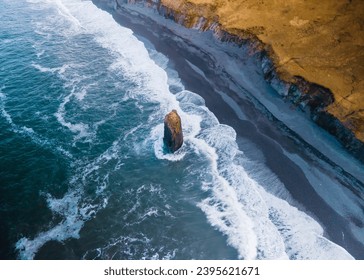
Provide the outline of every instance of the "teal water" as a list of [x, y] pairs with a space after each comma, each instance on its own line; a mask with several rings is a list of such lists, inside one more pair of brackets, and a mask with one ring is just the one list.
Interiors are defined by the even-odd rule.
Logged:
[[[196, 94], [185, 90], [175, 71], [171, 68], [166, 57], [138, 40], [130, 30], [118, 25], [109, 14], [96, 8], [91, 1], [71, 0], [48, 1], [44, 0], [20, 1], [0, 0], [0, 192], [1, 237], [0, 256], [7, 259], [199, 259], [351, 258], [346, 251], [325, 238], [323, 229], [315, 220], [268, 191], [252, 179], [245, 167], [249, 162], [237, 147], [235, 130], [221, 123], [204, 105], [204, 100]], [[164, 115], [172, 109], [178, 109], [182, 119], [185, 138], [184, 146], [174, 155], [165, 154], [162, 140]]]

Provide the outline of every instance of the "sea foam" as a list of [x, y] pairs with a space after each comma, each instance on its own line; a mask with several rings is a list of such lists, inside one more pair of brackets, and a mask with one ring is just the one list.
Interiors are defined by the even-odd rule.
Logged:
[[[95, 7], [91, 1], [57, 0], [59, 1], [35, 1], [39, 4], [54, 5], [59, 15], [68, 21], [76, 31], [94, 36], [94, 40], [113, 55], [115, 59], [109, 70], [126, 77], [138, 86], [140, 91], [127, 92], [131, 98], [157, 103], [161, 106], [158, 112], [150, 116], [150, 121], [155, 124], [150, 135], [156, 157], [162, 160], [179, 161], [184, 159], [187, 152], [193, 152], [204, 157], [208, 163], [208, 169], [203, 169], [210, 174], [209, 180], [201, 183], [201, 188], [207, 192], [208, 196], [197, 204], [205, 214], [210, 224], [226, 236], [228, 244], [236, 249], [240, 258], [247, 259], [311, 259], [330, 258], [345, 259], [351, 257], [345, 250], [325, 238], [323, 228], [308, 215], [292, 206], [284, 200], [269, 193], [251, 177], [243, 167], [234, 161], [235, 157], [245, 157], [238, 149], [236, 142], [236, 132], [230, 127], [220, 124], [216, 118], [205, 106], [202, 98], [193, 93], [182, 91], [174, 95], [170, 92], [167, 72], [163, 68], [167, 66], [167, 61], [158, 64], [153, 60], [142, 42], [133, 36], [132, 31], [117, 24], [109, 14]], [[100, 161], [110, 160], [112, 149], [85, 167], [83, 172], [74, 179], [75, 190], [71, 190], [61, 199], [48, 198], [49, 208], [55, 213], [65, 216], [61, 223], [47, 231], [39, 233], [34, 239], [22, 238], [16, 244], [20, 258], [33, 258], [37, 251], [47, 242], [51, 240], [63, 241], [69, 238], [78, 238], [80, 230], [86, 221], [98, 214], [99, 205], [86, 203], [83, 199], [82, 187], [76, 184], [97, 171]], [[162, 148], [162, 125], [156, 123], [156, 119], [163, 119], [164, 115], [172, 109], [177, 109], [181, 117], [185, 135], [185, 145], [193, 149], [182, 148], [176, 155], [164, 155]], [[65, 120], [65, 106], [76, 93], [71, 92], [62, 102], [56, 115], [59, 122], [75, 133], [83, 135], [89, 129], [81, 124], [71, 124]], [[159, 213], [151, 208], [142, 218], [147, 218]], [[164, 59], [155, 53], [151, 56], [156, 59]], [[103, 193], [105, 187], [99, 187], [99, 193]], [[48, 71], [48, 69], [38, 67], [40, 71]], [[121, 241], [132, 237], [120, 237]], [[142, 238], [145, 245], [149, 239]], [[168, 256], [173, 257], [174, 253], [170, 252]]]

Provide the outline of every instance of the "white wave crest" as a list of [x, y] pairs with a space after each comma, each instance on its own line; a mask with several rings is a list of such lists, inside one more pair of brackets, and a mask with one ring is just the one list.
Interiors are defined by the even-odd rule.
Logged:
[[56, 113], [54, 114], [58, 121], [61, 125], [66, 127], [72, 132], [77, 134], [76, 139], [86, 138], [92, 134], [93, 133], [89, 132], [89, 128], [87, 124], [82, 123], [78, 123], [74, 124], [70, 122], [65, 120], [66, 109], [65, 109], [67, 104], [69, 103], [72, 97], [76, 97], [77, 99], [82, 100], [86, 94], [87, 90], [84, 88], [79, 92], [78, 92], [74, 89], [70, 94], [65, 97], [63, 101], [60, 105]]
[[[286, 201], [269, 193], [250, 176], [243, 167], [236, 162], [235, 158], [244, 158], [243, 154], [239, 151], [235, 140], [236, 134], [232, 128], [224, 125], [219, 125], [202, 131], [198, 136], [198, 140], [193, 143], [199, 146], [199, 151], [209, 159], [213, 176], [211, 182], [204, 182], [203, 189], [210, 192], [210, 196], [201, 202], [199, 206], [206, 214], [211, 224], [227, 236], [228, 243], [237, 249], [241, 258], [248, 259], [352, 259], [349, 253], [339, 246], [324, 237], [324, 230], [315, 220], [303, 212], [292, 206]], [[273, 189], [283, 186], [278, 180], [270, 183], [279, 185]]]
[[37, 133], [31, 128], [24, 126], [19, 125], [15, 123], [14, 122], [11, 116], [7, 111], [5, 107], [6, 95], [2, 92], [0, 90], [0, 109], [1, 115], [7, 122], [13, 132], [20, 135], [24, 137], [30, 138], [32, 142], [40, 146], [44, 147], [49, 148], [53, 151], [56, 151], [69, 158], [73, 158], [72, 157], [71, 153], [70, 153], [62, 147], [56, 145], [52, 140], [48, 139], [45, 138]]
[[[230, 127], [219, 124], [216, 118], [204, 105], [203, 99], [191, 93], [181, 92], [176, 96], [170, 93], [167, 72], [163, 69], [167, 64], [164, 58], [154, 53], [153, 57], [160, 60], [159, 64], [153, 61], [143, 43], [133, 36], [132, 31], [118, 25], [108, 13], [100, 10], [89, 1], [73, 0], [52, 1], [59, 8], [59, 15], [65, 18], [80, 32], [94, 36], [96, 42], [116, 56], [109, 70], [120, 73], [139, 86], [135, 91], [129, 93], [135, 98], [160, 104], [160, 110], [155, 117], [160, 118], [173, 109], [177, 109], [181, 116], [185, 137], [185, 145], [193, 149], [182, 148], [177, 154], [167, 155], [163, 154], [162, 125], [156, 124], [150, 135], [156, 157], [172, 161], [183, 160], [187, 152], [194, 152], [205, 157], [209, 163], [210, 181], [201, 183], [203, 189], [208, 193], [208, 197], [200, 202], [198, 206], [202, 209], [211, 225], [226, 235], [228, 243], [237, 250], [240, 258], [247, 259], [266, 259], [305, 258], [309, 259], [326, 258], [346, 259], [351, 257], [346, 251], [325, 238], [323, 229], [317, 222], [285, 201], [270, 194], [250, 176], [242, 166], [234, 162], [235, 157], [244, 157], [237, 147], [235, 131]], [[71, 192], [60, 200], [49, 199], [49, 207], [56, 213], [62, 213], [65, 217], [63, 222], [46, 232], [41, 233], [32, 240], [21, 238], [16, 245], [22, 258], [32, 258], [38, 249], [48, 240], [64, 240], [68, 238], [78, 238], [79, 232], [86, 220], [93, 216], [93, 206], [89, 204], [84, 206], [80, 205], [81, 198], [78, 193]], [[82, 124], [72, 124], [65, 120], [65, 106], [76, 93], [72, 92], [65, 97], [56, 114], [58, 121], [63, 125], [81, 136], [88, 134], [88, 128]], [[87, 176], [97, 169], [97, 164], [92, 164], [82, 176]], [[156, 215], [151, 211], [145, 215]], [[105, 188], [101, 187], [100, 192]]]
[[[71, 66], [67, 64], [66, 64], [60, 67], [51, 68], [45, 67], [35, 63], [30, 64], [35, 68], [41, 72], [46, 73], [56, 73], [61, 74], [65, 73], [65, 71]], [[45, 51], [41, 52], [44, 53], [44, 52]]]
[[[117, 159], [116, 151], [118, 148], [118, 143], [115, 142], [103, 153], [93, 161], [82, 167], [72, 178], [69, 183], [74, 187], [60, 199], [54, 198], [48, 194], [47, 200], [49, 209], [56, 215], [62, 217], [62, 221], [58, 224], [46, 231], [39, 233], [32, 239], [24, 237], [18, 240], [16, 247], [19, 259], [33, 259], [35, 255], [43, 245], [52, 240], [62, 242], [68, 239], [73, 238], [78, 239], [80, 231], [86, 222], [96, 216], [99, 210], [108, 206], [108, 199], [103, 194], [108, 184], [108, 175], [102, 176], [98, 173], [100, 167], [116, 157]], [[90, 181], [98, 182], [96, 190], [96, 197], [90, 200], [87, 196], [84, 195], [82, 186], [86, 184]]]
[[79, 232], [84, 224], [83, 219], [90, 217], [86, 214], [88, 208], [93, 206], [88, 205], [83, 209], [78, 209], [78, 203], [80, 199], [79, 195], [75, 193], [69, 193], [61, 199], [54, 199], [50, 197], [48, 199], [49, 208], [56, 213], [61, 215], [65, 218], [61, 223], [47, 231], [39, 233], [33, 240], [23, 237], [16, 244], [16, 248], [19, 252], [19, 259], [33, 259], [37, 251], [46, 243], [52, 240], [63, 241], [69, 238], [79, 238]]

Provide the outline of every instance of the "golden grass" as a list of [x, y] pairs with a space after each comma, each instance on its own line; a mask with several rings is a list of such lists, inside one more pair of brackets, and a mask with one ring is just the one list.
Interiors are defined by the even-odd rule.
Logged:
[[223, 28], [233, 34], [240, 30], [246, 30], [254, 34], [264, 43], [270, 45], [274, 53], [273, 59], [278, 71], [283, 79], [289, 80], [293, 76], [300, 76], [311, 82], [319, 84], [330, 89], [334, 94], [335, 102], [326, 109], [333, 114], [355, 133], [358, 139], [364, 141], [364, 5], [364, 1], [358, 0], [322, 0], [318, 1], [310, 0], [218, 0], [161, 0], [164, 5], [191, 15], [197, 15], [209, 18], [217, 17]]

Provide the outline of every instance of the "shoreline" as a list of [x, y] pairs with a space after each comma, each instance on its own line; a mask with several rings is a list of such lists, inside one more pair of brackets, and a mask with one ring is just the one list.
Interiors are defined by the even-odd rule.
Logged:
[[[281, 180], [297, 204], [295, 206], [312, 216], [324, 226], [325, 231], [333, 242], [345, 248], [356, 258], [364, 259], [364, 246], [353, 235], [346, 220], [333, 210], [317, 193], [300, 166], [287, 156], [287, 152], [298, 154], [307, 162], [314, 165], [319, 163], [311, 162], [312, 158], [305, 153], [306, 146], [297, 145], [297, 140], [291, 132], [282, 133], [280, 121], [271, 119], [270, 115], [262, 114], [259, 104], [255, 104], [246, 96], [240, 95], [242, 89], [239, 84], [234, 84], [233, 78], [219, 68], [214, 56], [195, 46], [185, 41], [167, 28], [137, 14], [122, 15], [116, 12], [112, 12], [114, 19], [122, 25], [132, 29], [136, 36], [143, 37], [152, 43], [157, 50], [167, 56], [177, 71], [187, 90], [192, 91], [200, 95], [205, 99], [207, 107], [215, 114], [219, 121], [234, 128], [237, 133], [237, 141], [240, 149], [255, 161], [265, 161], [265, 165]], [[257, 150], [261, 151], [261, 155], [254, 152]], [[143, 24], [143, 20], [149, 24]], [[256, 149], [251, 149], [252, 145]]]
[[[249, 49], [249, 53], [254, 53], [260, 56], [259, 63], [265, 79], [281, 98], [287, 100], [295, 106], [308, 113], [313, 122], [324, 129], [338, 140], [344, 148], [364, 164], [364, 143], [361, 110], [362, 99], [358, 94], [358, 88], [354, 89], [354, 83], [350, 89], [342, 83], [342, 76], [348, 75], [345, 71], [339, 74], [337, 70], [331, 71], [336, 63], [330, 57], [341, 56], [345, 49], [353, 46], [346, 43], [346, 48], [342, 49], [341, 40], [339, 43], [341, 52], [333, 54], [322, 61], [322, 52], [317, 57], [309, 55], [316, 49], [301, 43], [306, 47], [311, 48], [303, 53], [296, 45], [290, 42], [289, 50], [282, 44], [281, 35], [270, 27], [270, 32], [262, 31], [267, 20], [265, 16], [267, 3], [263, 4], [256, 10], [258, 3], [242, 4], [223, 16], [221, 14], [222, 8], [218, 5], [213, 8], [212, 1], [192, 0], [188, 2], [163, 0], [156, 1], [144, 0], [134, 0], [127, 3], [143, 2], [149, 7], [155, 8], [161, 16], [172, 20], [185, 27], [204, 31], [211, 30], [218, 40], [241, 47]], [[286, 27], [291, 26], [294, 30], [304, 36], [310, 34], [305, 32], [303, 26], [298, 27], [293, 20], [283, 26], [281, 20], [289, 21], [287, 9], [286, 13], [280, 14], [277, 20], [277, 14], [272, 12], [270, 21], [278, 21], [278, 25], [289, 33], [286, 37], [292, 36], [292, 30]], [[248, 27], [251, 23], [247, 25], [245, 17], [235, 13], [244, 7], [247, 12], [246, 16], [258, 26]], [[320, 25], [319, 20], [304, 21], [311, 28], [316, 24]], [[308, 17], [316, 13], [313, 9], [307, 15], [307, 5], [301, 6]], [[324, 35], [315, 40], [325, 42], [329, 39]], [[259, 14], [260, 9], [264, 10], [260, 20], [253, 14]], [[350, 79], [358, 79], [361, 75], [356, 72]], [[290, 56], [292, 49], [301, 54]], [[353, 61], [355, 71], [359, 71], [359, 66]], [[318, 66], [323, 66], [328, 60], [332, 61], [322, 69]], [[341, 12], [352, 9], [349, 4]], [[269, 38], [271, 34], [279, 35], [275, 39]], [[327, 46], [323, 49], [329, 52], [334, 51]], [[230, 21], [235, 22], [235, 27], [229, 26]], [[352, 95], [356, 95], [358, 100], [352, 100]], [[275, 12], [281, 13], [278, 5]], [[225, 9], [229, 8], [231, 3], [227, 3]], [[246, 22], [240, 26], [239, 21]], [[338, 34], [332, 34], [336, 39]], [[330, 33], [330, 29], [324, 30]], [[283, 53], [281, 48], [286, 49]], [[120, 4], [120, 0], [115, 1]], [[260, 26], [262, 30], [258, 31]]]
[[[234, 85], [234, 94], [224, 93], [234, 100], [230, 103], [224, 98], [225, 102], [232, 106], [240, 100], [248, 98], [256, 106], [261, 106], [260, 111], [265, 111], [276, 121], [280, 122], [292, 133], [294, 138], [300, 138], [301, 142], [316, 150], [314, 152], [317, 157], [323, 157], [324, 161], [328, 162], [335, 168], [340, 167], [346, 175], [358, 179], [361, 183], [364, 190], [364, 160], [362, 151], [359, 146], [359, 158], [344, 146], [337, 137], [315, 123], [312, 119], [312, 115], [305, 108], [293, 104], [290, 98], [282, 97], [286, 88], [285, 82], [271, 71], [269, 57], [262, 52], [257, 52], [253, 42], [239, 45], [233, 40], [224, 40], [216, 35], [215, 30], [202, 30], [197, 27], [185, 28], [184, 25], [167, 16], [163, 11], [158, 10], [158, 4], [149, 0], [125, 1], [123, 5], [117, 0], [95, 0], [94, 2], [100, 3], [112, 10], [120, 9], [122, 6], [132, 12], [140, 13], [161, 25], [164, 29], [169, 29], [185, 40], [191, 40], [191, 45], [195, 44], [201, 37], [206, 47], [200, 44], [199, 48], [210, 55], [211, 59], [215, 60], [227, 69], [221, 74]], [[276, 78], [267, 80], [267, 71]], [[255, 69], [246, 71], [246, 65]], [[233, 35], [236, 40], [240, 40], [237, 36]], [[239, 94], [240, 90], [247, 94]], [[301, 123], [302, 129], [296, 124]], [[218, 58], [222, 54], [225, 58]], [[321, 120], [322, 115], [317, 119]], [[235, 109], [235, 113], [240, 114]]]

